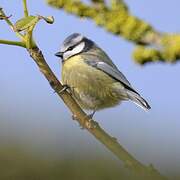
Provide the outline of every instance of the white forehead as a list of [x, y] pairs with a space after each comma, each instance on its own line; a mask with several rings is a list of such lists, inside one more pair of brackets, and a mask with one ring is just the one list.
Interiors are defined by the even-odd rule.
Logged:
[[73, 34], [72, 34], [65, 39], [60, 49], [61, 52], [64, 52], [68, 47], [73, 46], [79, 43], [83, 38], [83, 36], [81, 34], [75, 33]]

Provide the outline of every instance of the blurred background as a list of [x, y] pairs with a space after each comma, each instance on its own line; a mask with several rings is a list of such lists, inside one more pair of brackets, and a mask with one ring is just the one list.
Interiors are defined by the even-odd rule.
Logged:
[[[123, 177], [127, 180], [127, 174], [126, 169], [122, 167], [121, 162], [110, 152], [85, 130], [82, 130], [76, 122], [72, 121], [70, 112], [63, 103], [53, 91], [25, 50], [22, 48], [4, 45], [0, 45], [0, 118], [0, 179], [6, 180], [13, 179], [56, 179], [62, 177], [62, 179], [82, 179], [86, 180], [91, 179], [109, 179]], [[180, 85], [179, 81], [180, 73], [180, 63], [170, 64], [156, 63], [143, 66], [138, 65], [133, 62], [131, 55], [133, 44], [113, 35], [98, 27], [90, 20], [80, 19], [61, 11], [52, 8], [47, 5], [44, 0], [30, 1], [28, 3], [30, 14], [35, 15], [54, 16], [56, 22], [52, 25], [48, 25], [42, 21], [37, 25], [35, 32], [35, 37], [50, 66], [60, 79], [61, 63], [54, 55], [58, 50], [64, 38], [74, 32], [79, 32], [93, 40], [106, 51], [132, 84], [147, 100], [150, 104], [152, 108], [149, 112], [145, 112], [130, 102], [126, 102], [117, 107], [101, 111], [95, 114], [95, 118], [99, 123], [108, 133], [117, 138], [121, 145], [125, 148], [137, 159], [146, 165], [153, 164], [161, 173], [174, 179], [180, 179], [180, 145], [179, 141], [180, 133], [180, 115], [179, 106], [180, 98], [179, 94], [180, 90]], [[134, 1], [130, 0], [125, 0], [133, 14], [153, 25], [157, 30], [169, 32], [180, 32], [179, 9], [180, 1], [176, 0], [167, 1], [159, 0]], [[10, 1], [4, 0], [0, 0], [0, 5], [8, 15], [12, 14], [12, 21], [15, 21], [23, 16], [22, 2], [19, 0]], [[14, 34], [4, 22], [0, 22], [0, 39], [16, 39]]]

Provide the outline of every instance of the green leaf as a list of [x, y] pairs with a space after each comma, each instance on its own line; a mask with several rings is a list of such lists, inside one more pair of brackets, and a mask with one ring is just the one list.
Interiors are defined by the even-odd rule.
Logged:
[[35, 26], [38, 21], [40, 20], [39, 16], [30, 16], [23, 18], [17, 21], [14, 26], [15, 31], [19, 31], [17, 32], [25, 30], [28, 28]]
[[54, 20], [53, 16], [48, 16], [46, 17], [38, 15], [36, 16], [29, 16], [21, 19], [16, 22], [14, 26], [15, 31], [19, 31], [17, 32], [21, 31], [26, 30], [26, 29], [31, 27], [34, 28], [34, 27], [38, 22], [41, 18], [42, 19], [46, 21], [47, 23], [51, 24], [55, 21]]

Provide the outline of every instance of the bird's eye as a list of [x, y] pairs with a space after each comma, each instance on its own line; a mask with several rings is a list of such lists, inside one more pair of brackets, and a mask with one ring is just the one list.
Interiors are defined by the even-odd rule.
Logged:
[[66, 50], [69, 51], [73, 50], [73, 47], [71, 46]]

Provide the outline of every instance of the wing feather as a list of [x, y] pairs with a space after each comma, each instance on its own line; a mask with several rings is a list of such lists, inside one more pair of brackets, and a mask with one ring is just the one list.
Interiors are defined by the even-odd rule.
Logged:
[[100, 70], [107, 74], [118, 81], [122, 84], [123, 84], [126, 89], [127, 94], [129, 98], [130, 99], [136, 104], [143, 108], [143, 109], [147, 110], [151, 108], [145, 99], [142, 98], [138, 92], [133, 89], [131, 85], [125, 76], [118, 70], [114, 64], [107, 64], [106, 62], [94, 60], [95, 61], [86, 60], [86, 63], [91, 66]]
[[107, 74], [121, 83], [128, 89], [138, 94], [139, 95], [132, 87], [130, 83], [127, 79], [117, 68], [113, 67], [110, 65], [104, 62], [100, 61], [94, 61], [90, 60], [92, 61], [86, 61], [87, 63], [88, 64], [102, 71]]

